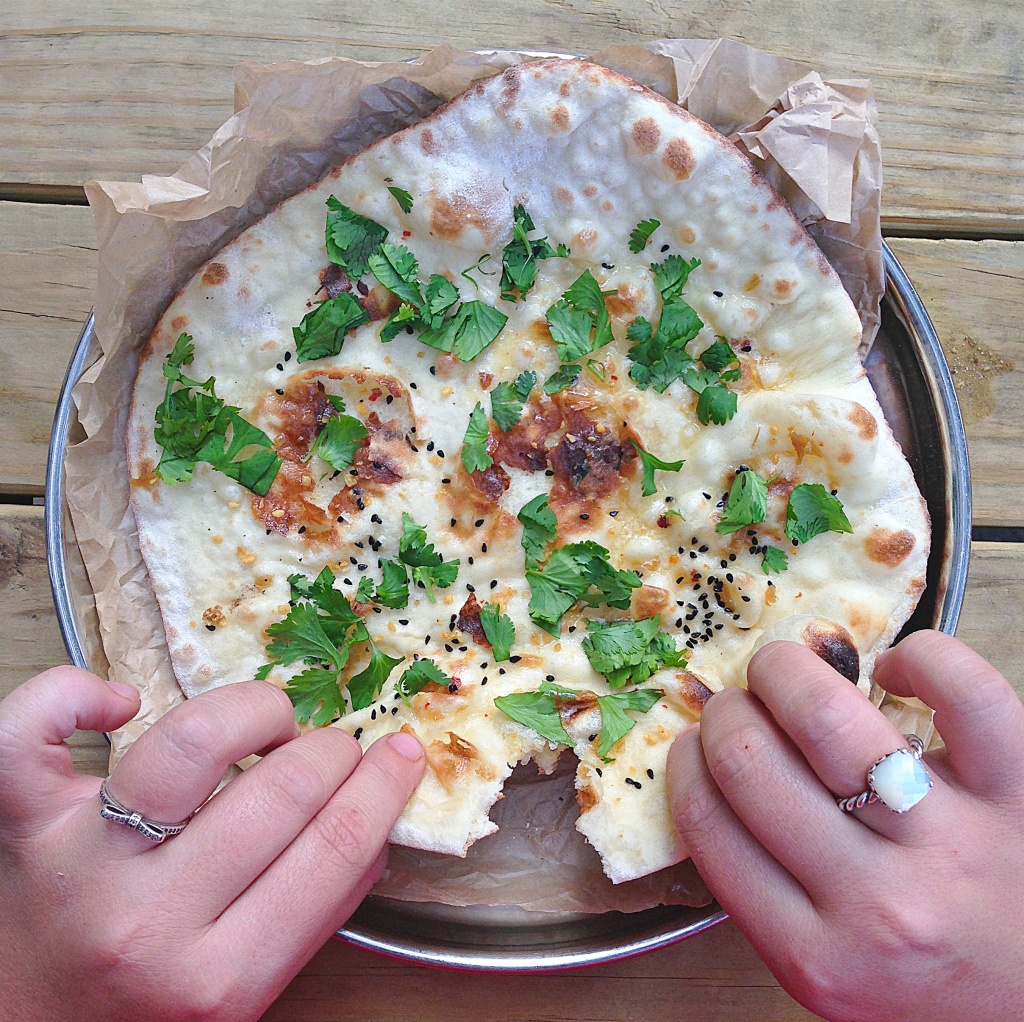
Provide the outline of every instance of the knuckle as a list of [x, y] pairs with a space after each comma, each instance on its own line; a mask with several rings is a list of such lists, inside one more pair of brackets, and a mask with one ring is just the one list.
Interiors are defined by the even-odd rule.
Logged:
[[300, 817], [308, 819], [318, 812], [332, 793], [323, 772], [319, 767], [304, 756], [293, 754], [268, 760], [266, 764], [265, 781], [269, 790], [268, 797], [275, 807], [284, 809]]
[[861, 699], [859, 692], [846, 683], [847, 687], [843, 689], [834, 688], [822, 694], [809, 706], [802, 708], [801, 713], [802, 720], [801, 729], [805, 741], [812, 748], [830, 748], [856, 727], [860, 717], [855, 711], [854, 699]]
[[773, 757], [771, 745], [772, 740], [762, 727], [752, 723], [744, 723], [727, 734], [717, 737], [705, 746], [705, 754], [710, 771], [716, 782], [723, 789], [741, 787], [766, 776], [768, 772], [767, 768]]
[[[165, 718], [166, 724], [163, 730], [163, 737], [176, 757], [203, 768], [216, 767], [222, 743], [222, 726], [214, 713], [205, 705], [193, 701], [182, 705], [178, 713]], [[155, 727], [161, 726], [159, 721]]]

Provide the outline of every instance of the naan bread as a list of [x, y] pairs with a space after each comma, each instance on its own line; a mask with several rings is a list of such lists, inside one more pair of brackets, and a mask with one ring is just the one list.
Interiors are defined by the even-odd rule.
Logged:
[[[672, 103], [605, 69], [580, 61], [549, 60], [514, 68], [469, 90], [416, 126], [376, 143], [254, 225], [206, 264], [166, 310], [143, 353], [131, 414], [129, 456], [141, 545], [160, 604], [175, 673], [187, 696], [251, 677], [267, 662], [265, 629], [289, 613], [289, 574], [312, 578], [329, 565], [349, 598], [364, 574], [379, 582], [378, 558], [396, 558], [406, 511], [448, 561], [461, 560], [456, 583], [433, 594], [414, 587], [407, 608], [360, 607], [378, 649], [402, 661], [372, 704], [337, 721], [364, 743], [403, 727], [425, 743], [430, 769], [391, 836], [397, 843], [458, 855], [496, 828], [487, 816], [515, 764], [531, 759], [550, 771], [561, 748], [497, 709], [494, 697], [535, 690], [547, 679], [578, 694], [559, 708], [578, 759], [579, 828], [600, 853], [606, 873], [615, 883], [642, 876], [686, 856], [668, 816], [664, 763], [672, 740], [718, 688], [742, 684], [751, 653], [772, 637], [804, 640], [862, 685], [924, 591], [929, 528], [925, 506], [857, 357], [861, 326], [837, 276], [785, 206], [726, 140]], [[291, 331], [317, 303], [354, 285], [328, 263], [324, 245], [325, 201], [331, 196], [379, 224], [418, 258], [422, 281], [437, 273], [509, 318], [498, 338], [472, 361], [462, 362], [403, 332], [387, 345], [380, 341], [382, 320], [398, 303], [369, 276], [353, 291], [374, 319], [350, 333], [339, 355], [297, 364]], [[195, 338], [194, 380], [215, 376], [217, 393], [273, 439], [285, 465], [263, 499], [203, 463], [179, 486], [160, 481], [153, 418], [165, 392], [164, 360], [182, 331]], [[678, 380], [660, 394], [632, 383], [626, 329], [640, 315], [656, 323], [663, 303], [650, 266], [671, 254], [700, 258], [684, 295], [705, 325], [689, 349], [694, 355], [724, 336], [741, 363], [737, 413], [723, 425], [699, 423], [696, 394]], [[543, 381], [560, 367], [544, 314], [587, 268], [606, 294], [614, 341], [592, 355], [602, 365], [559, 394], [532, 393], [519, 427], [487, 441], [501, 472], [467, 472], [459, 456], [471, 412], [496, 384], [533, 369]], [[532, 622], [518, 511], [539, 494], [548, 494], [561, 544], [590, 540], [608, 549], [611, 566], [643, 574], [629, 611], [603, 607], [566, 612], [556, 637]], [[587, 621], [655, 616], [690, 660], [650, 678], [663, 694], [603, 760], [597, 753], [598, 697], [612, 691], [581, 649]], [[552, 246], [567, 245], [571, 256], [541, 260], [535, 285], [521, 302], [501, 299], [498, 272], [520, 203]], [[799, 483], [819, 483], [840, 498], [853, 532], [826, 532], [797, 547], [783, 536], [787, 496]], [[303, 463], [332, 394], [370, 429], [352, 474], [337, 475], [316, 458]], [[766, 521], [724, 536], [716, 531], [725, 496], [741, 468], [771, 480]], [[495, 662], [473, 610], [491, 600], [515, 623], [514, 661]], [[394, 686], [412, 657], [429, 657], [457, 683], [402, 698]], [[656, 471], [657, 493], [643, 497], [634, 441], [663, 460], [685, 459], [681, 471]], [[789, 553], [788, 571], [768, 576], [762, 569], [763, 547], [771, 544]], [[650, 217], [661, 222], [644, 252], [630, 251], [630, 231]], [[282, 686], [303, 668], [298, 664], [269, 673]], [[408, 191], [413, 205], [405, 213], [387, 185]]]

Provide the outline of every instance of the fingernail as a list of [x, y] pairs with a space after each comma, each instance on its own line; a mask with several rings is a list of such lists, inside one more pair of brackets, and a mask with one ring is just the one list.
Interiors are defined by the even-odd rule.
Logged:
[[136, 689], [129, 685], [111, 680], [107, 680], [106, 684], [118, 695], [133, 702], [138, 698], [138, 693]]
[[389, 737], [389, 743], [393, 749], [403, 757], [412, 762], [418, 762], [423, 756], [423, 750], [419, 741], [413, 736], [404, 732], [396, 732]]

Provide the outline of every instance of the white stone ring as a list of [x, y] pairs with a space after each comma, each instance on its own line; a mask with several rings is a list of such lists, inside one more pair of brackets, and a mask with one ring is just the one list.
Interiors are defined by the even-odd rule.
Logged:
[[926, 795], [934, 783], [920, 760], [924, 750], [923, 742], [916, 734], [904, 735], [912, 747], [897, 749], [876, 761], [867, 773], [868, 789], [860, 794], [836, 800], [839, 808], [845, 812], [851, 812], [878, 800], [894, 812], [903, 813], [915, 806]]

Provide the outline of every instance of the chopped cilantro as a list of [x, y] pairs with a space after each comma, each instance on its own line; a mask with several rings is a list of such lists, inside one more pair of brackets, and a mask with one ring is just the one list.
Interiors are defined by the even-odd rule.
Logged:
[[[190, 379], [182, 374], [181, 367], [194, 361], [194, 346], [190, 335], [183, 333], [178, 338], [163, 367], [163, 374], [167, 380], [164, 399], [156, 409], [154, 437], [163, 450], [155, 471], [162, 480], [173, 485], [190, 479], [196, 463], [205, 462], [262, 497], [267, 494], [282, 464], [270, 438], [260, 429], [241, 417], [240, 409], [226, 405], [215, 393], [214, 377], [202, 382]], [[245, 450], [252, 452], [245, 457], [240, 457]]]
[[267, 647], [268, 663], [255, 674], [257, 678], [265, 678], [275, 665], [287, 666], [302, 660], [309, 666], [306, 670], [290, 679], [285, 690], [295, 705], [297, 720], [310, 720], [318, 726], [329, 722], [344, 712], [344, 699], [339, 688], [341, 672], [348, 663], [351, 646], [367, 641], [371, 648], [371, 665], [348, 682], [358, 684], [349, 690], [353, 708], [362, 708], [369, 685], [391, 659], [375, 649], [363, 621], [343, 594], [334, 588], [335, 576], [326, 566], [313, 581], [302, 575], [289, 576], [293, 605], [284, 619], [269, 626], [266, 633], [271, 640]]
[[729, 421], [735, 414], [737, 409], [737, 396], [735, 392], [728, 389], [719, 383], [704, 387], [700, 392], [696, 409], [698, 420], [704, 425], [711, 423], [722, 425]]
[[571, 363], [562, 366], [545, 381], [542, 388], [546, 394], [551, 395], [565, 390], [574, 385], [581, 371], [581, 366]]
[[368, 271], [367, 259], [387, 237], [387, 229], [344, 205], [332, 195], [326, 202], [329, 210], [326, 223], [326, 248], [330, 261], [345, 268], [350, 277], [359, 278]]
[[574, 698], [576, 694], [570, 690], [561, 689], [550, 683], [544, 682], [538, 691], [517, 693], [498, 697], [494, 700], [496, 707], [516, 722], [532, 730], [550, 742], [572, 746], [573, 741], [563, 727], [558, 710], [558, 698], [564, 701]]
[[654, 231], [662, 225], [659, 220], [651, 218], [640, 222], [633, 230], [630, 235], [629, 248], [632, 253], [637, 254], [644, 250]]
[[442, 315], [458, 302], [460, 297], [458, 290], [452, 282], [440, 274], [432, 274], [425, 293], [427, 310], [431, 316]]
[[347, 685], [354, 710], [363, 709], [371, 705], [380, 693], [386, 680], [397, 665], [402, 662], [403, 657], [391, 657], [378, 650], [372, 640], [368, 640], [371, 651], [370, 661], [364, 669], [349, 679]]
[[605, 604], [620, 609], [628, 609], [632, 590], [642, 585], [636, 572], [614, 569], [609, 562], [609, 552], [597, 543], [586, 541], [554, 549], [543, 566], [527, 567], [526, 577], [531, 587], [529, 611], [532, 620], [551, 634], [559, 635], [561, 616], [578, 601], [590, 606]]
[[561, 299], [547, 310], [546, 314], [552, 337], [557, 345], [560, 359], [564, 362], [569, 362], [588, 354], [611, 342], [613, 338], [609, 316], [601, 289], [588, 268], [563, 294]]
[[413, 203], [412, 195], [406, 190], [396, 186], [389, 186], [388, 190], [395, 199], [404, 214], [408, 214], [411, 210]]
[[489, 435], [488, 421], [481, 403], [477, 402], [471, 413], [468, 425], [465, 433], [461, 455], [463, 464], [468, 472], [485, 470], [493, 465], [493, 460], [487, 452], [487, 442]]
[[446, 688], [453, 683], [453, 679], [443, 672], [434, 661], [428, 658], [423, 658], [412, 663], [403, 673], [399, 679], [396, 688], [406, 701], [419, 692], [430, 682]]
[[660, 615], [652, 618], [639, 621], [628, 620], [608, 622], [597, 620], [587, 621], [588, 635], [584, 638], [582, 646], [594, 670], [604, 675], [612, 688], [620, 688], [628, 684], [639, 684], [647, 680], [653, 673], [666, 667], [683, 666], [686, 662], [686, 651], [677, 651], [674, 640], [670, 634], [660, 630]]
[[643, 467], [643, 474], [641, 491], [643, 496], [652, 496], [656, 491], [656, 486], [654, 480], [654, 471], [658, 470], [678, 472], [684, 464], [683, 460], [669, 462], [663, 461], [645, 450], [635, 441], [630, 441], [640, 456]]
[[607, 372], [604, 363], [595, 359], [589, 359], [586, 365], [587, 370], [597, 379], [601, 382], [606, 382], [607, 378]]
[[796, 485], [790, 496], [786, 512], [785, 535], [790, 539], [802, 543], [824, 532], [833, 531], [843, 533], [853, 533], [852, 529], [841, 502], [820, 484], [805, 484]]
[[459, 274], [475, 286], [479, 287], [479, 284], [471, 274], [474, 270], [485, 276], [491, 276], [495, 275], [496, 271], [488, 271], [483, 269], [483, 265], [491, 259], [490, 253], [485, 253], [477, 262], [460, 272]]
[[596, 697], [601, 714], [601, 727], [598, 733], [598, 755], [606, 763], [614, 761], [608, 758], [608, 754], [617, 742], [621, 740], [635, 725], [637, 721], [626, 715], [627, 710], [644, 714], [664, 695], [660, 689], [638, 689], [628, 692], [622, 692]]
[[499, 605], [488, 602], [480, 608], [480, 622], [487, 640], [491, 644], [494, 660], [500, 662], [509, 659], [512, 644], [515, 642], [516, 634], [513, 622], [506, 614], [502, 613]]
[[687, 283], [689, 275], [702, 264], [697, 258], [688, 261], [677, 255], [673, 254], [668, 256], [662, 264], [652, 264], [651, 269], [655, 279], [655, 283], [661, 293], [664, 302], [668, 303], [680, 296]]
[[460, 360], [466, 362], [471, 361], [491, 344], [501, 332], [509, 317], [480, 301], [462, 302], [457, 313], [438, 328], [433, 327], [420, 335], [421, 342], [442, 351], [453, 353]]
[[412, 568], [412, 581], [425, 591], [429, 599], [433, 601], [433, 587], [447, 588], [456, 580], [460, 559], [444, 561], [442, 557], [427, 540], [425, 529], [414, 521], [408, 513], [402, 512], [403, 532], [399, 546], [399, 557], [402, 562]]
[[716, 527], [716, 532], [722, 534], [732, 533], [749, 525], [765, 521], [767, 508], [768, 482], [752, 470], [745, 470], [737, 473], [732, 483], [725, 508]]
[[535, 497], [520, 509], [517, 517], [523, 526], [522, 545], [525, 551], [526, 566], [536, 566], [542, 560], [547, 544], [554, 541], [556, 537], [557, 522], [556, 517], [548, 505], [548, 495], [542, 494]]
[[627, 354], [634, 363], [630, 370], [630, 376], [642, 390], [652, 387], [661, 394], [672, 383], [696, 364], [685, 348], [696, 337], [704, 325], [693, 309], [681, 299], [676, 299], [663, 307], [657, 329], [643, 317], [638, 317], [627, 327], [627, 338], [634, 343]]
[[764, 547], [762, 558], [762, 572], [767, 575], [772, 572], [780, 573], [788, 569], [788, 556], [784, 550], [771, 546]]
[[297, 361], [302, 362], [337, 355], [341, 350], [347, 334], [356, 327], [369, 321], [369, 315], [350, 293], [344, 291], [336, 297], [323, 302], [306, 314], [298, 326], [293, 328], [293, 337], [296, 345]]
[[307, 460], [315, 453], [338, 472], [346, 471], [351, 465], [356, 452], [369, 434], [365, 426], [358, 418], [346, 415], [337, 415], [326, 420], [304, 460]]
[[374, 586], [373, 580], [366, 575], [360, 578], [356, 591], [355, 598], [356, 602], [363, 603], [369, 603], [373, 596]]
[[516, 389], [513, 383], [505, 381], [498, 383], [490, 392], [491, 413], [492, 417], [502, 432], [508, 432], [519, 422], [523, 409], [523, 399], [519, 397]]
[[370, 270], [381, 284], [415, 309], [420, 310], [424, 307], [425, 301], [418, 280], [418, 263], [412, 252], [406, 246], [383, 243], [376, 252], [370, 254], [367, 260]]
[[733, 365], [738, 365], [739, 360], [735, 353], [728, 343], [723, 338], [716, 338], [715, 342], [706, 349], [699, 357], [702, 364], [708, 369], [719, 372]]
[[392, 609], [401, 609], [407, 607], [409, 598], [408, 571], [405, 563], [384, 558], [380, 563], [382, 570], [382, 581], [376, 588], [373, 600], [382, 606]]
[[563, 244], [554, 249], [546, 239], [529, 239], [528, 234], [535, 229], [534, 223], [523, 205], [515, 205], [513, 212], [513, 239], [503, 248], [502, 256], [501, 297], [507, 301], [523, 300], [533, 286], [538, 270], [538, 260], [556, 257], [568, 257], [571, 251]]
[[518, 376], [514, 382], [514, 387], [516, 394], [520, 401], [525, 402], [528, 398], [537, 381], [537, 374], [532, 371], [524, 371]]

